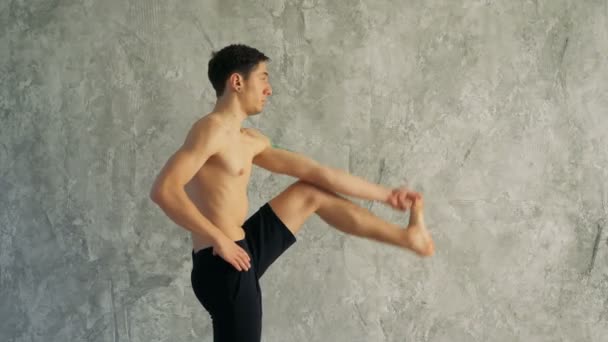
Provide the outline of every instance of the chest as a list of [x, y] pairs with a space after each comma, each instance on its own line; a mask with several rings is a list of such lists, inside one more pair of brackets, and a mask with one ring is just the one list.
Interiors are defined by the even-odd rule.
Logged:
[[229, 136], [226, 145], [218, 154], [214, 156], [213, 164], [223, 172], [228, 175], [238, 177], [249, 173], [252, 166], [252, 161], [258, 148], [256, 139], [246, 133], [236, 133]]
[[248, 146], [242, 143], [236, 143], [228, 146], [219, 154], [217, 159], [219, 168], [220, 166], [223, 171], [233, 176], [242, 176], [251, 166], [252, 155]]

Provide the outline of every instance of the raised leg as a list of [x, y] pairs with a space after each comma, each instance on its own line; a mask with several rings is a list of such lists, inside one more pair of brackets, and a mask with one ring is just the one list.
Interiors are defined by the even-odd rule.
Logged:
[[412, 206], [410, 216], [410, 221], [406, 229], [381, 219], [366, 209], [359, 206], [351, 201], [336, 194], [302, 181], [298, 181], [290, 186], [269, 203], [277, 215], [295, 235], [301, 228], [304, 222], [314, 213], [333, 227], [345, 233], [409, 249], [422, 256], [429, 256], [434, 254], [434, 244], [424, 224], [422, 198], [417, 199]]

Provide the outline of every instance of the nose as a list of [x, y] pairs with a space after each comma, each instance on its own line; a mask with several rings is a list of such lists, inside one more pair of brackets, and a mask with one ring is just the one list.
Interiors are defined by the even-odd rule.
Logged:
[[272, 87], [269, 85], [265, 90], [265, 95], [267, 96], [271, 96], [272, 94]]

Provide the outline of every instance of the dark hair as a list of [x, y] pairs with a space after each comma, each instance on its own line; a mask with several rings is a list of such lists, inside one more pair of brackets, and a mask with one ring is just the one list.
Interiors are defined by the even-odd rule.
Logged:
[[271, 59], [257, 49], [241, 44], [233, 44], [223, 48], [216, 52], [212, 52], [212, 57], [209, 61], [208, 66], [208, 77], [216, 92], [216, 96], [219, 97], [224, 93], [226, 81], [231, 74], [235, 72], [239, 73], [247, 80], [252, 70], [261, 62], [270, 60]]

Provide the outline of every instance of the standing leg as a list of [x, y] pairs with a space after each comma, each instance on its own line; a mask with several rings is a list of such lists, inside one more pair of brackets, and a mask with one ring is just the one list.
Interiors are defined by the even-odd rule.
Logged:
[[[213, 255], [211, 248], [207, 248], [193, 254], [193, 268], [191, 274], [191, 284], [197, 298], [212, 318], [214, 342], [261, 342], [262, 310], [261, 292], [254, 268], [244, 271], [239, 271], [220, 257]], [[250, 253], [249, 246], [243, 241], [239, 241], [238, 244]]]

